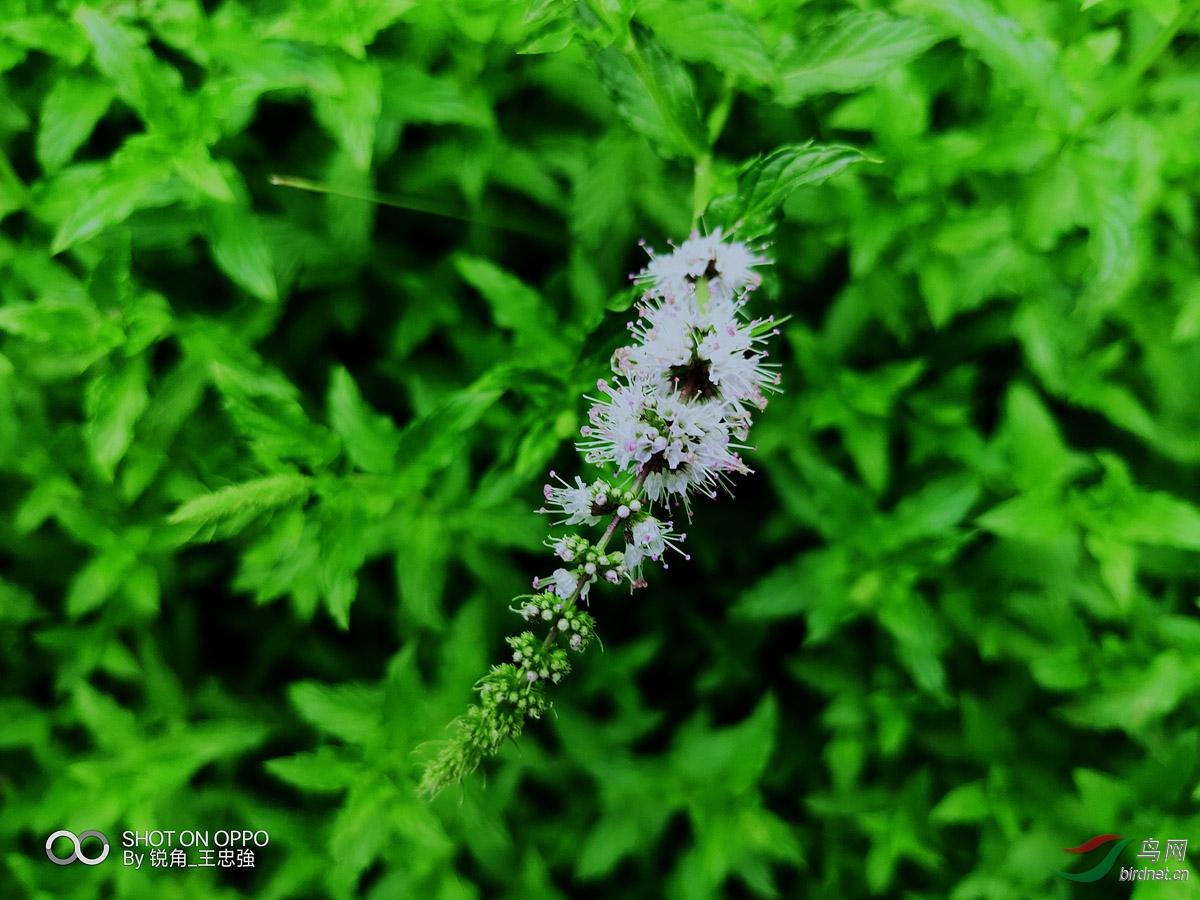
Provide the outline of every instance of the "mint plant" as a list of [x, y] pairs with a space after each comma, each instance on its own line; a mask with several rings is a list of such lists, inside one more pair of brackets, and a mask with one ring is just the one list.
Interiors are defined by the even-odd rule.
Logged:
[[[809, 0], [354, 0], [0, 0], [0, 898], [310, 897], [314, 900], [606, 896], [643, 900], [789, 896], [1020, 900], [1069, 894], [1063, 850], [1109, 830], [1141, 841], [1182, 839], [1197, 831], [1200, 694], [1200, 401], [1200, 214], [1200, 0]], [[125, 829], [264, 828], [272, 838], [252, 869], [131, 869], [116, 855]], [[522, 736], [432, 803], [419, 792], [462, 774], [416, 753], [473, 701], [482, 761], [493, 730]], [[697, 330], [689, 304], [711, 303], [721, 271], [749, 270], [732, 334]], [[117, 839], [101, 866], [54, 866], [45, 839], [62, 829]], [[695, 260], [660, 243], [697, 232]], [[647, 262], [638, 235], [659, 243]]]

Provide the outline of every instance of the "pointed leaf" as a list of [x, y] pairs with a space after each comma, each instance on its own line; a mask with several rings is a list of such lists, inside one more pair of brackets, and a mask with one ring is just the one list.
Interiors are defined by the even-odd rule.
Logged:
[[879, 11], [850, 12], [820, 31], [796, 51], [795, 58], [784, 70], [778, 100], [785, 105], [795, 105], [810, 96], [831, 91], [849, 91], [866, 87], [879, 80], [891, 69], [915, 57], [940, 39], [940, 33], [931, 23], [917, 19], [898, 18]]

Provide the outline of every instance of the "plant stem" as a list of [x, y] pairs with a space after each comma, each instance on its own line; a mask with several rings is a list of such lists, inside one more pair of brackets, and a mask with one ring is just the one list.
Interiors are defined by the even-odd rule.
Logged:
[[[601, 539], [596, 545], [596, 550], [602, 553], [623, 520], [615, 511]], [[581, 578], [574, 591], [568, 599], [563, 603], [563, 612], [567, 612], [575, 606], [587, 581], [585, 572], [585, 577]], [[651, 471], [649, 465], [644, 465], [638, 475], [633, 487], [635, 498], [640, 495], [645, 482]], [[550, 645], [556, 641], [560, 633], [557, 622], [553, 622], [543, 644], [543, 649], [547, 649]]]
[[510, 216], [500, 219], [463, 213], [429, 201], [408, 196], [385, 194], [370, 191], [340, 188], [297, 176], [270, 174], [267, 179], [271, 185], [285, 187], [399, 208], [431, 215], [453, 219], [473, 224], [520, 233], [561, 243], [564, 239], [564, 233]]

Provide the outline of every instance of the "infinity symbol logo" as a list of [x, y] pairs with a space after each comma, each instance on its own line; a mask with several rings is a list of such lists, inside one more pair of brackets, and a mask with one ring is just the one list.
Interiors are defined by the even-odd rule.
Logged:
[[[87, 865], [97, 865], [107, 857], [110, 851], [110, 843], [106, 836], [98, 831], [87, 831], [77, 836], [70, 831], [60, 830], [50, 835], [46, 843], [46, 853], [48, 858], [57, 865], [67, 865], [77, 860]], [[90, 859], [83, 854], [81, 842], [88, 837], [98, 837], [104, 844], [103, 850], [98, 858]], [[70, 856], [64, 859], [55, 855], [52, 848], [54, 841], [61, 837], [69, 838], [74, 848]]]

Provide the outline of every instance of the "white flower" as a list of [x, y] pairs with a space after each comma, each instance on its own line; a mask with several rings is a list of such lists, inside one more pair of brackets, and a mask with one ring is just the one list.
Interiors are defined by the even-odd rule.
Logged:
[[703, 371], [717, 398], [723, 402], [735, 402], [761, 409], [767, 404], [763, 392], [776, 390], [780, 380], [775, 365], [766, 362], [768, 352], [761, 348], [768, 335], [760, 333], [762, 323], [757, 320], [746, 322], [738, 317], [730, 303], [713, 304], [704, 329], [699, 335], [692, 366]]
[[647, 462], [653, 454], [661, 436], [645, 418], [646, 404], [652, 404], [655, 397], [649, 384], [639, 381], [613, 387], [606, 381], [599, 381], [598, 388], [608, 397], [607, 401], [597, 400], [589, 411], [590, 425], [580, 429], [586, 439], [578, 444], [588, 462], [599, 464], [614, 464], [619, 471], [630, 471], [635, 464]]
[[[552, 590], [558, 596], [565, 600], [575, 595], [577, 588], [579, 592], [579, 598], [586, 600], [588, 595], [592, 579], [588, 577], [584, 578], [580, 589], [580, 578], [577, 572], [573, 572], [563, 568], [557, 568], [549, 578], [534, 578], [533, 585], [535, 590]], [[543, 618], [549, 619], [553, 618], [553, 613], [548, 609], [543, 612]]]
[[756, 320], [747, 322], [738, 314], [742, 303], [729, 300], [714, 300], [702, 311], [694, 305], [671, 299], [662, 299], [639, 305], [639, 321], [629, 324], [637, 343], [619, 349], [614, 355], [614, 370], [630, 379], [642, 379], [685, 395], [687, 399], [715, 399], [722, 403], [737, 403], [760, 409], [766, 406], [764, 391], [774, 391], [779, 380], [774, 364], [766, 363], [767, 351], [763, 349], [770, 324]]
[[643, 271], [634, 277], [635, 281], [646, 288], [647, 292], [665, 298], [693, 301], [696, 294], [696, 284], [701, 280], [707, 281], [709, 297], [731, 299], [743, 291], [753, 289], [762, 281], [754, 267], [766, 263], [766, 258], [752, 253], [746, 245], [740, 242], [723, 242], [721, 228], [717, 228], [712, 234], [705, 236], [695, 232], [669, 255], [659, 255], [647, 247], [651, 259]]
[[640, 471], [648, 465], [651, 469], [645, 480], [645, 492], [652, 501], [675, 495], [686, 503], [686, 493], [696, 490], [712, 495], [716, 484], [729, 474], [749, 472], [734, 450], [743, 445], [731, 443], [731, 435], [741, 435], [746, 419], [737, 409], [714, 402], [688, 402], [669, 388], [651, 385], [641, 380], [614, 387], [602, 382], [608, 401], [597, 401], [590, 413], [591, 424], [584, 432], [586, 439], [579, 445], [589, 463], [614, 466], [621, 471]]
[[691, 558], [677, 546], [686, 536], [671, 532], [671, 522], [665, 523], [648, 515], [625, 529], [626, 546], [624, 553], [624, 566], [630, 573], [637, 572], [640, 578], [640, 567], [647, 556], [654, 561], [659, 561], [668, 547], [682, 554], [686, 560]]
[[[549, 476], [559, 481], [562, 487], [555, 487], [550, 484], [545, 485], [543, 491], [546, 501], [558, 507], [568, 517], [552, 524], [559, 525], [569, 525], [580, 524], [595, 525], [601, 518], [593, 513], [598, 497], [602, 496], [604, 488], [603, 482], [596, 482], [589, 486], [585, 485], [579, 476], [575, 477], [575, 487], [560, 479], [552, 469]], [[544, 507], [539, 511], [545, 513], [550, 511]]]

